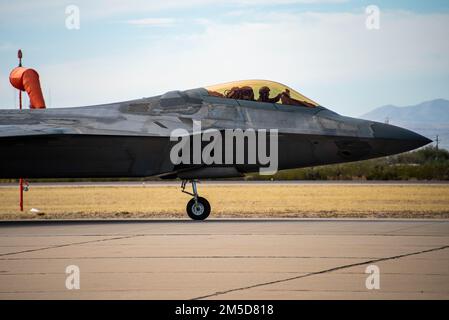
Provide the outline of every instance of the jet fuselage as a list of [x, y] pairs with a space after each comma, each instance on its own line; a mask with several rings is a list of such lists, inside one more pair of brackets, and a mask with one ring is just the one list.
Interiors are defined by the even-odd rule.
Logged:
[[0, 178], [30, 178], [137, 177], [158, 176], [169, 178], [195, 179], [233, 177], [260, 170], [261, 164], [245, 163], [197, 164], [173, 164], [170, 158], [170, 151], [175, 143], [170, 137], [174, 130], [183, 129], [193, 134], [194, 121], [200, 122], [202, 130], [215, 129], [220, 131], [240, 129], [245, 130], [276, 129], [278, 138], [278, 170], [370, 159], [408, 151], [427, 144], [430, 140], [411, 131], [383, 123], [345, 117], [319, 106], [311, 108], [274, 103], [222, 98], [209, 95], [205, 88], [183, 91], [172, 91], [160, 96], [110, 104], [82, 107], [27, 110], [0, 110]]

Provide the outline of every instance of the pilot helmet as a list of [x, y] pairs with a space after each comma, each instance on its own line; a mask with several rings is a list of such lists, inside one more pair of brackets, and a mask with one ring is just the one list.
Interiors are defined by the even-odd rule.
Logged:
[[262, 86], [259, 90], [259, 92], [260, 94], [265, 93], [269, 93], [270, 89], [270, 88], [266, 86]]

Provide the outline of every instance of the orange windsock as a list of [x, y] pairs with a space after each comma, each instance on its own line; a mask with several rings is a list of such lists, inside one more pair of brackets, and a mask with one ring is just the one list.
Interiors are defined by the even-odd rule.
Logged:
[[16, 67], [11, 71], [9, 79], [11, 84], [18, 90], [26, 91], [29, 97], [30, 101], [30, 108], [34, 109], [38, 109], [45, 108], [45, 103], [42, 92], [40, 84], [39, 77], [38, 73], [33, 69], [26, 68], [22, 67]]

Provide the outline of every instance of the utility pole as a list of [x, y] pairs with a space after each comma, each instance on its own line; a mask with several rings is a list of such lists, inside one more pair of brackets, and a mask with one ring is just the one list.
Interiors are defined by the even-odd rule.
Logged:
[[435, 138], [436, 146], [436, 151], [440, 150], [439, 149], [439, 141], [440, 143], [439, 135], [436, 135], [436, 140]]

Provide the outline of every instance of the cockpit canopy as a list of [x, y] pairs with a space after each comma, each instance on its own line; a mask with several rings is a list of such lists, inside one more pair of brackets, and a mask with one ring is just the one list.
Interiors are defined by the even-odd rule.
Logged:
[[243, 80], [241, 81], [237, 81], [205, 87], [209, 95], [222, 98], [254, 101], [258, 102], [277, 103], [288, 105], [307, 107], [316, 107], [320, 105], [298, 92], [282, 84], [273, 81], [261, 80]]

